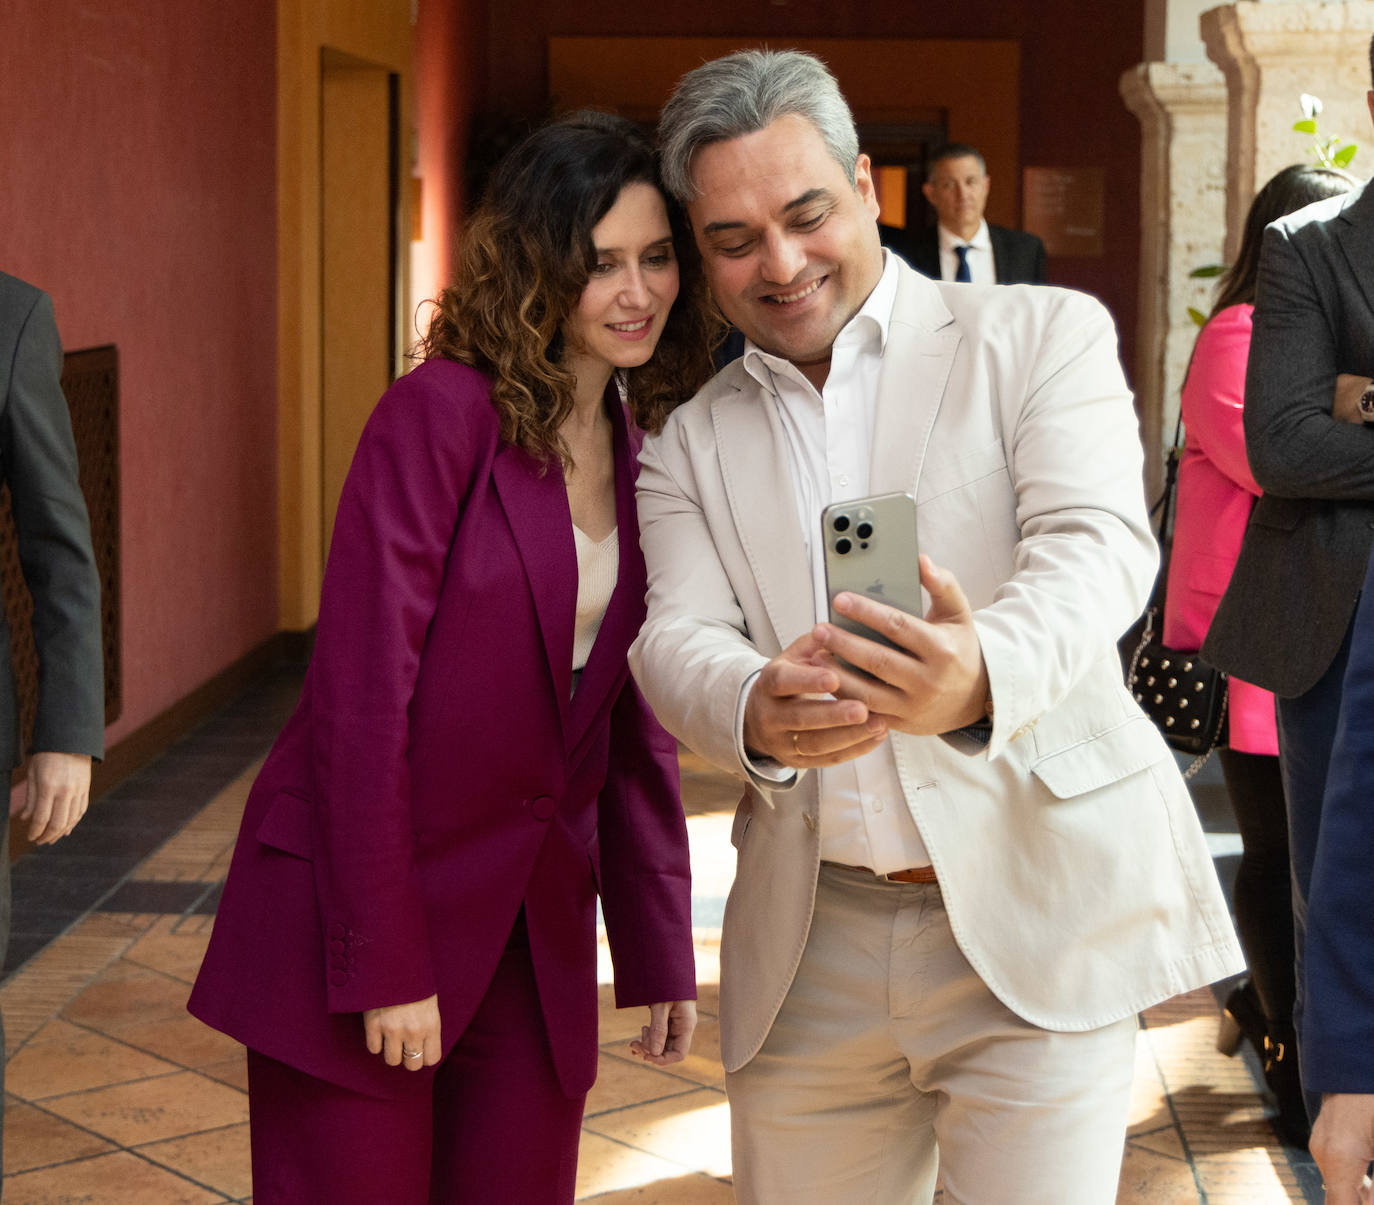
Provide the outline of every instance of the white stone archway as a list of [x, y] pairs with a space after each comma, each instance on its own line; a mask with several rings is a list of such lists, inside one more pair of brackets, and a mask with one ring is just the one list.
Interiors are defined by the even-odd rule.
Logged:
[[1200, 265], [1229, 261], [1238, 245], [1244, 218], [1257, 187], [1288, 163], [1310, 161], [1309, 139], [1291, 129], [1302, 116], [1298, 100], [1304, 91], [1322, 97], [1321, 128], [1362, 144], [1351, 170], [1363, 177], [1374, 173], [1374, 135], [1364, 97], [1370, 86], [1369, 42], [1374, 32], [1374, 0], [1247, 0], [1217, 7], [1204, 0], [1146, 0], [1146, 61], [1123, 74], [1120, 85], [1124, 102], [1142, 123], [1140, 303], [1135, 381], [1147, 454], [1147, 487], [1153, 497], [1162, 479], [1163, 457], [1177, 417], [1178, 398], [1196, 330], [1187, 308], [1208, 309], [1212, 282], [1193, 280], [1189, 274]]

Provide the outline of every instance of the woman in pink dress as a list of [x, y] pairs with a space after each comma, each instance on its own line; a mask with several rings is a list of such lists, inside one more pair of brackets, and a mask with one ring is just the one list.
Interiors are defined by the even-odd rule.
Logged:
[[[1353, 178], [1337, 170], [1296, 165], [1281, 170], [1252, 201], [1236, 262], [1220, 281], [1217, 299], [1196, 343], [1180, 402], [1187, 436], [1179, 470], [1177, 508], [1167, 588], [1164, 641], [1179, 649], [1199, 649], [1234, 568], [1254, 499], [1261, 493], [1247, 463], [1242, 420], [1246, 372], [1262, 235], [1267, 224], [1311, 203], [1351, 190]], [[1271, 693], [1233, 677], [1230, 681], [1227, 742], [1218, 755], [1244, 847], [1233, 890], [1237, 925], [1251, 977], [1229, 995], [1218, 1047], [1232, 1054], [1243, 1034], [1254, 1045], [1278, 1104], [1278, 1129], [1293, 1144], [1306, 1146], [1307, 1122], [1299, 1085], [1292, 1018], [1295, 978], [1286, 810], [1278, 758], [1274, 699]]]

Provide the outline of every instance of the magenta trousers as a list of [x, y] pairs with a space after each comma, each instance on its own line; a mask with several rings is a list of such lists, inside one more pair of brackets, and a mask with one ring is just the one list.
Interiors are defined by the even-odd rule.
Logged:
[[[524, 1205], [570, 1205], [574, 1198], [577, 1152], [585, 1096], [565, 1097], [557, 1079], [540, 1007], [522, 914], [476, 1017], [435, 1073], [431, 1095], [402, 1100], [383, 1100], [341, 1088], [250, 1050], [248, 1060], [253, 1193], [254, 1205], [382, 1205], [488, 1205], [496, 1201], [517, 1201]], [[396, 1067], [397, 1076], [412, 1074]]]

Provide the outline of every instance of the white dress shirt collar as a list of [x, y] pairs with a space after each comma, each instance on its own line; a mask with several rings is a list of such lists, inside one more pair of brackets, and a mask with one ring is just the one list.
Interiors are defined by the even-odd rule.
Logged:
[[940, 278], [947, 281], [955, 280], [958, 270], [959, 257], [955, 248], [967, 246], [970, 250], [965, 254], [972, 283], [985, 284], [996, 283], [996, 269], [988, 225], [984, 219], [972, 239], [965, 241], [942, 226], [937, 226], [939, 252]]
[[989, 229], [986, 220], [981, 220], [977, 230], [972, 238], [966, 240], [961, 238], [941, 225], [937, 226], [940, 251], [952, 254], [957, 246], [969, 246], [977, 250], [991, 251], [991, 245]]
[[[884, 249], [882, 253], [884, 266], [878, 282], [861, 307], [837, 335], [832, 346], [832, 368], [837, 357], [848, 359], [877, 334], [876, 355], [881, 356], [886, 346], [897, 289], [898, 271], [895, 258]], [[770, 373], [781, 374], [795, 380], [806, 381], [800, 369], [784, 358], [764, 350], [747, 337], [742, 359], [745, 370], [763, 387], [771, 393], [776, 392]]]

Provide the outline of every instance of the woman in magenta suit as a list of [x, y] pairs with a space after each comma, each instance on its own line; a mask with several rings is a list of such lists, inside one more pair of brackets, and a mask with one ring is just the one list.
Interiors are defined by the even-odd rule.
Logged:
[[[1199, 649], [1233, 570], [1258, 488], [1246, 459], [1242, 415], [1261, 238], [1265, 225], [1314, 201], [1349, 191], [1354, 181], [1343, 172], [1297, 165], [1283, 169], [1260, 191], [1251, 205], [1237, 259], [1220, 282], [1217, 301], [1196, 343], [1180, 401], [1187, 436], [1179, 469], [1177, 509], [1167, 587], [1164, 639], [1172, 648]], [[1279, 1106], [1278, 1124], [1286, 1139], [1305, 1146], [1308, 1127], [1299, 1086], [1293, 1030], [1294, 948], [1285, 803], [1278, 758], [1274, 697], [1268, 692], [1233, 677], [1229, 679], [1228, 739], [1218, 754], [1244, 847], [1233, 890], [1237, 925], [1251, 973], [1248, 982], [1231, 993], [1219, 1045], [1230, 1054], [1243, 1033], [1253, 1042]]]
[[502, 163], [467, 231], [457, 283], [444, 293], [424, 344], [425, 361], [386, 392], [364, 430], [339, 505], [321, 599], [316, 645], [299, 706], [272, 750], [250, 796], [209, 948], [189, 1004], [192, 1013], [248, 1045], [254, 1196], [257, 1205], [571, 1202], [582, 1107], [597, 1065], [596, 897], [600, 892], [620, 1006], [650, 1006], [637, 1054], [660, 1065], [685, 1056], [695, 1022], [688, 858], [674, 743], [654, 720], [627, 673], [626, 652], [643, 619], [645, 581], [633, 497], [637, 442], [710, 373], [706, 323], [685, 229], [660, 192], [652, 148], [628, 121], [583, 113], [535, 132]]

